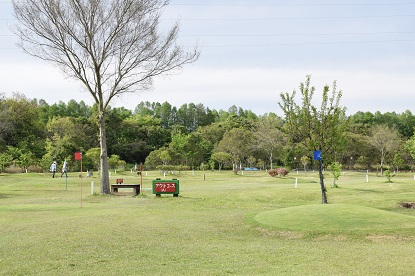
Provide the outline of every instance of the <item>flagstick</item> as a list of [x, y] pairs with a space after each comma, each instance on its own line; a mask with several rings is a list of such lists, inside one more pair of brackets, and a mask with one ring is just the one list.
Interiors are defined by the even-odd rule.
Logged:
[[80, 179], [80, 190], [81, 196], [80, 200], [81, 206], [82, 208], [82, 158], [81, 156], [80, 163], [81, 170]]

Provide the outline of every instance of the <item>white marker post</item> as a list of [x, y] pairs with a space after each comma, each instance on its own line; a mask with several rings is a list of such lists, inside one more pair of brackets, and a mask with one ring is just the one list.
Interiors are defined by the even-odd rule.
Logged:
[[369, 182], [369, 178], [367, 173], [366, 178], [366, 182], [368, 183]]
[[94, 193], [94, 181], [91, 181], [91, 195], [95, 194]]
[[298, 178], [295, 178], [295, 188], [298, 188]]

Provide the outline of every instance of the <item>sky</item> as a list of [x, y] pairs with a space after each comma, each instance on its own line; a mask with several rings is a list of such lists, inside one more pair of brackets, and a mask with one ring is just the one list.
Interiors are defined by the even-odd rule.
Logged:
[[[210, 109], [227, 110], [234, 105], [261, 115], [272, 112], [283, 115], [279, 107], [280, 93], [298, 91], [299, 84], [305, 81], [307, 75], [311, 75], [311, 83], [316, 89], [314, 100], [316, 105], [320, 104], [322, 88], [336, 81], [337, 89], [343, 91], [340, 105], [345, 106], [349, 115], [360, 111], [401, 113], [408, 110], [415, 114], [415, 0], [277, 0], [223, 1], [171, 0], [170, 5], [164, 9], [160, 29], [164, 30], [178, 20], [181, 27], [179, 42], [185, 48], [197, 45], [201, 52], [200, 58], [194, 63], [184, 66], [183, 70], [175, 74], [156, 78], [152, 90], [142, 91], [117, 99], [112, 103], [113, 107], [123, 107], [132, 110], [142, 101], [162, 103], [166, 101], [177, 107], [189, 103], [202, 104]], [[66, 78], [58, 69], [47, 63], [26, 54], [16, 46], [18, 39], [9, 29], [16, 21], [13, 16], [11, 1], [0, 0], [0, 92], [10, 97], [15, 91], [29, 98], [43, 99], [50, 104], [61, 101], [66, 102], [72, 99], [85, 101], [89, 105], [93, 104], [92, 98], [77, 81]]]

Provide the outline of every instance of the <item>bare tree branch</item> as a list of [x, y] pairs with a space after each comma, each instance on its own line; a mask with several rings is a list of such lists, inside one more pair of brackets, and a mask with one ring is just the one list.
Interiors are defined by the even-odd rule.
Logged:
[[14, 12], [19, 24], [12, 29], [21, 39], [19, 46], [27, 53], [49, 62], [58, 67], [69, 77], [81, 81], [98, 106], [101, 143], [101, 151], [102, 160], [106, 163], [105, 113], [112, 100], [126, 93], [132, 93], [150, 88], [154, 78], [160, 75], [174, 72], [186, 64], [197, 60], [200, 53], [196, 46], [192, 51], [186, 51], [176, 44], [179, 32], [179, 25], [177, 21], [165, 35], [159, 33], [160, 18], [163, 8], [169, 4], [169, 0], [13, 0]]

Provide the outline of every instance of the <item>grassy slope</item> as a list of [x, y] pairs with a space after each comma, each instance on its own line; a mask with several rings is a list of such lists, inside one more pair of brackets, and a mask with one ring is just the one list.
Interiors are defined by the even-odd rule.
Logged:
[[[415, 243], [415, 211], [396, 207], [400, 201], [414, 201], [415, 182], [411, 174], [394, 177], [393, 183], [385, 183], [386, 178], [371, 177], [368, 184], [364, 175], [347, 173], [338, 180], [339, 189], [328, 189], [330, 206], [320, 205], [320, 194], [317, 174], [290, 174], [286, 179], [274, 179], [261, 172], [246, 172], [242, 175], [234, 175], [230, 172], [206, 172], [206, 181], [199, 172], [175, 175], [180, 181], [181, 196], [176, 198], [167, 194], [158, 199], [146, 189], [143, 196], [90, 196], [90, 179], [83, 179], [82, 202], [81, 206], [80, 179], [73, 174], [69, 179], [67, 192], [65, 179], [51, 179], [48, 174], [0, 175], [0, 275], [9, 275], [221, 275], [225, 274], [248, 275], [268, 274], [273, 275], [404, 275], [414, 271], [413, 250]], [[111, 178], [124, 177], [124, 183], [139, 183], [139, 177], [126, 173]], [[144, 177], [144, 188], [150, 188], [152, 179], [160, 176], [155, 171]], [[97, 193], [99, 179], [93, 178]], [[298, 177], [298, 189], [294, 189], [295, 177]], [[330, 186], [330, 176], [325, 183]]]

